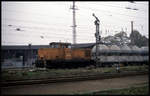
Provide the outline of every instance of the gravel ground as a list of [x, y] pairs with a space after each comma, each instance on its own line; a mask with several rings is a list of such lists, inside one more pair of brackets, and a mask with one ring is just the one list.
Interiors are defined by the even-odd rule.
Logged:
[[132, 86], [135, 86], [141, 83], [149, 82], [148, 81], [148, 75], [138, 75], [136, 76], [131, 76], [119, 78], [106, 79], [100, 80], [92, 80], [84, 81], [70, 82], [54, 83], [44, 84], [26, 85], [15, 86], [9, 87], [1, 88], [2, 95], [5, 94], [71, 94], [82, 93], [86, 92], [99, 91], [109, 89], [120, 88], [124, 88]]

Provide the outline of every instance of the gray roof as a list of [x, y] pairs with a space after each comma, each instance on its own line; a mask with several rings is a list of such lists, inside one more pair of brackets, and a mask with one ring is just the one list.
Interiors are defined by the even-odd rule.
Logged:
[[131, 48], [129, 46], [125, 45], [119, 47], [121, 48], [119, 49], [124, 50], [131, 51]]
[[132, 48], [130, 49], [135, 50], [139, 50], [141, 49], [137, 46], [135, 45], [130, 47]]
[[149, 51], [149, 50], [148, 46], [141, 47], [142, 50], [146, 50]]
[[[22, 50], [29, 49], [29, 46], [27, 45], [3, 45], [2, 47], [2, 51], [3, 49], [8, 50]], [[74, 47], [74, 44], [72, 44], [73, 48], [91, 48], [96, 44], [94, 43], [78, 43], [80, 44], [76, 44]], [[31, 45], [31, 49], [35, 49], [44, 48], [49, 48], [50, 45]], [[69, 44], [70, 44], [70, 43], [69, 42]]]
[[116, 51], [121, 50], [119, 49], [121, 48], [116, 45], [111, 45], [110, 48], [110, 50], [115, 50]]
[[[102, 44], [98, 44], [97, 48], [98, 46], [97, 51], [100, 52], [105, 52], [109, 51], [109, 49], [107, 45]], [[92, 53], [95, 53], [96, 51], [96, 44], [92, 49]]]
[[[148, 47], [147, 46], [145, 47], [140, 48], [136, 46], [130, 46], [130, 47], [127, 45], [117, 46], [119, 45], [110, 45], [106, 44], [108, 45], [104, 44], [100, 44], [99, 46], [98, 44], [98, 50], [97, 51], [101, 53], [105, 53], [110, 52], [110, 53], [114, 52], [118, 52], [121, 53], [119, 52], [124, 53], [148, 53]], [[95, 45], [92, 49], [92, 53], [95, 53], [96, 51], [96, 47]]]
[[[29, 49], [29, 46], [25, 45], [4, 45], [6, 46], [2, 46], [2, 50], [5, 50], [3, 49], [8, 50], [22, 50]], [[49, 48], [49, 45], [33, 45], [32, 44], [31, 49], [47, 48]]]

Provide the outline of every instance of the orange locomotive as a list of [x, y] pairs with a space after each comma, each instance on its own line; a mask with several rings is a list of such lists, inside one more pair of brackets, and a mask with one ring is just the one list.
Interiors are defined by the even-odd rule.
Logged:
[[36, 67], [40, 67], [55, 68], [69, 68], [82, 67], [87, 66], [94, 63], [95, 62], [91, 60], [91, 49], [87, 49], [71, 48], [71, 43], [54, 42], [53, 42], [51, 43], [50, 44], [50, 48], [42, 48], [38, 50], [38, 59], [36, 63]]

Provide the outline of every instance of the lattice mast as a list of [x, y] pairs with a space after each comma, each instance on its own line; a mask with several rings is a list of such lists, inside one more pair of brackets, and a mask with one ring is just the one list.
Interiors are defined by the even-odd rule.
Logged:
[[76, 19], [75, 15], [76, 17], [76, 12], [77, 8], [75, 8], [75, 1], [73, 1], [73, 5], [70, 9], [74, 10], [72, 11], [73, 13], [73, 27], [72, 25], [73, 31], [73, 44], [76, 44], [76, 27], [77, 27], [76, 23]]

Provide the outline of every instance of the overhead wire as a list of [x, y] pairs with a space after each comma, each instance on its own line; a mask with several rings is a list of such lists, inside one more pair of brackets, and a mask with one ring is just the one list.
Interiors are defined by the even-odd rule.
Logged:
[[[121, 20], [126, 21], [128, 20], [118, 18]], [[115, 18], [113, 15], [112, 18]], [[63, 18], [65, 17], [61, 17], [59, 18]], [[46, 15], [41, 15], [44, 16]], [[116, 19], [118, 19], [117, 17]], [[38, 14], [38, 16], [39, 16], [39, 15]], [[106, 16], [107, 16], [107, 15], [106, 14]]]
[[111, 13], [115, 13], [115, 15], [119, 15], [131, 17], [135, 17], [139, 19], [145, 19], [145, 17], [139, 17], [128, 15], [119, 13], [106, 10], [105, 10], [94, 8], [82, 6], [79, 7], [86, 8], [92, 10], [93, 10], [97, 11], [95, 10], [99, 11], [99, 10], [104, 12]]
[[[120, 15], [124, 15], [126, 14], [122, 14]], [[43, 16], [45, 16], [44, 14]], [[127, 14], [126, 16], [128, 16]], [[105, 9], [105, 11], [106, 11], [106, 10]], [[38, 12], [38, 14], [39, 14], [39, 13]]]
[[[67, 36], [67, 35], [69, 36], [72, 35], [71, 33], [72, 33], [70, 28], [70, 30], [68, 30], [68, 32], [65, 32], [64, 34], [61, 34], [61, 33], [57, 33], [56, 32], [54, 33], [54, 31], [53, 30], [57, 28], [48, 28], [49, 30], [45, 31], [43, 30], [44, 28], [41, 29], [41, 27], [39, 27], [40, 29], [38, 29], [38, 26], [36, 30], [38, 29], [38, 32], [35, 31], [27, 30], [25, 28], [28, 28], [27, 26], [25, 28], [22, 26], [11, 25], [14, 26], [15, 28], [13, 28], [13, 30], [16, 28], [18, 28], [19, 27], [20, 29], [24, 31], [21, 31], [22, 34], [23, 32], [28, 34], [29, 33], [32, 34], [35, 33], [35, 34], [44, 34], [47, 35], [47, 34], [51, 34], [52, 35], [55, 34], [55, 35], [64, 35], [64, 36]], [[85, 35], [84, 33], [87, 33], [87, 32], [81, 32], [79, 34], [77, 34], [77, 36], [82, 36]], [[3, 24], [6, 28], [8, 25], [7, 24]], [[13, 32], [18, 32], [18, 31], [13, 31]], [[86, 36], [91, 36], [86, 34]], [[89, 31], [85, 29], [85, 31]], [[29, 28], [32, 28], [32, 27], [29, 27]], [[59, 30], [62, 30], [62, 29], [59, 29]], [[64, 30], [64, 31], [67, 31], [67, 30]], [[33, 28], [35, 28], [33, 27]], [[82, 29], [81, 29], [83, 31]], [[84, 34], [82, 35], [82, 34]], [[70, 31], [70, 32], [69, 32]]]
[[[127, 21], [128, 20], [122, 19], [119, 18], [119, 19], [123, 21]], [[112, 16], [110, 17], [114, 18], [116, 17]], [[104, 15], [107, 16], [109, 15]], [[28, 21], [31, 22], [33, 21]], [[116, 20], [117, 19], [118, 19], [117, 17]], [[113, 18], [112, 20], [114, 20]], [[115, 20], [114, 22], [116, 22]], [[43, 14], [43, 16], [44, 16], [44, 15]], [[20, 21], [20, 20], [19, 19], [19, 21]], [[118, 21], [119, 20], [117, 20], [117, 21]], [[35, 21], [35, 23], [36, 23], [36, 22]], [[40, 23], [41, 23], [41, 22], [40, 21]]]
[[81, 28], [80, 30], [82, 30]]
[[[62, 35], [66, 36], [67, 34], [63, 34], [51, 33], [51, 36], [48, 35], [44, 33], [44, 35], [42, 31], [40, 34], [41, 35], [37, 35], [37, 33], [35, 33], [32, 31], [26, 31], [33, 34], [34, 33], [36, 35], [40, 37], [41, 36], [47, 37], [47, 36], [52, 37], [52, 35], [55, 39], [55, 37], [60, 38], [58, 37], [62, 38], [62, 36], [55, 36], [58, 35]], [[95, 37], [92, 35], [84, 35], [86, 34], [82, 35], [81, 34], [76, 36], [87, 36], [85, 37], [90, 36]], [[65, 39], [68, 38], [67, 36]], [[70, 35], [71, 35], [73, 34], [68, 34]], [[39, 30], [38, 33], [40, 32]], [[84, 37], [79, 37], [82, 38]], [[45, 34], [46, 36], [44, 36]], [[21, 33], [22, 33], [22, 32], [21, 31]], [[25, 31], [25, 33], [26, 33], [26, 32]], [[56, 35], [53, 35], [54, 34]], [[27, 36], [28, 36], [28, 35], [27, 34]], [[33, 36], [33, 35], [32, 34], [32, 36]], [[69, 35], [69, 37], [70, 37], [70, 36]]]
[[[115, 7], [115, 8], [121, 8], [121, 9], [129, 10], [129, 9], [127, 9], [125, 7], [117, 6], [115, 5], [115, 6], [114, 5], [98, 4], [97, 3], [89, 3], [89, 4], [93, 4], [93, 5], [102, 5], [102, 6]], [[140, 9], [140, 10], [138, 10], [139, 11], [145, 12], [146, 10], [142, 10]], [[136, 10], [133, 11], [138, 12]], [[131, 10], [131, 9], [130, 10]]]
[[[18, 12], [20, 16], [21, 15], [26, 14], [38, 17], [48, 17], [48, 19], [50, 15], [51, 16], [54, 18], [61, 19], [67, 19], [67, 17], [58, 16], [54, 16], [51, 14], [42, 14], [44, 13], [40, 14], [42, 13], [37, 13], [25, 11], [19, 11], [10, 9], [12, 10], [10, 10], [6, 9], [8, 10], [4, 10], [5, 13], [8, 13], [6, 12], [10, 13], [10, 12], [18, 14]], [[2, 12], [3, 12], [3, 11], [2, 11]]]
[[[54, 28], [52, 28], [49, 26], [50, 28], [49, 28], [48, 27], [46, 28], [46, 27], [44, 28], [44, 27], [29, 27], [29, 26], [27, 28], [31, 28], [31, 29], [46, 29], [46, 30], [49, 30], [50, 29], [50, 30]], [[17, 22], [24, 22], [24, 20], [10, 19]], [[77, 28], [81, 28], [81, 26], [83, 27], [84, 26], [87, 27], [88, 25], [85, 26], [85, 25], [78, 25]], [[122, 27], [121, 25], [116, 25], [117, 24], [111, 23], [111, 25], [113, 24], [113, 25]], [[67, 27], [65, 28], [66, 30], [70, 30], [71, 28], [69, 27], [68, 28]], [[117, 20], [111, 19], [114, 20], [114, 22], [120, 22], [118, 20], [116, 21]], [[34, 23], [32, 21], [29, 21], [29, 22]], [[123, 19], [119, 19], [123, 21]], [[55, 25], [55, 24], [51, 24], [51, 25]], [[23, 26], [23, 27], [26, 27], [26, 26]], [[117, 17], [116, 19], [118, 19]], [[124, 20], [125, 22], [126, 20]], [[37, 23], [35, 23], [36, 25]], [[40, 22], [39, 24], [41, 24]], [[60, 29], [61, 26], [59, 28]], [[112, 17], [115, 18], [115, 17]], [[28, 22], [28, 21], [25, 21]], [[57, 30], [58, 30], [58, 27]], [[129, 22], [129, 21], [128, 21]], [[47, 24], [46, 24], [47, 25]], [[18, 26], [19, 27], [19, 26]], [[67, 29], [66, 28], [67, 28]]]
[[[35, 27], [36, 29], [44, 29], [39, 27]], [[29, 27], [29, 28], [32, 28], [32, 27]], [[52, 28], [49, 29], [52, 30]], [[80, 29], [80, 30], [83, 30], [83, 29]], [[67, 31], [65, 30], [65, 31]], [[25, 26], [26, 27], [26, 26]], [[34, 27], [33, 28], [34, 28]], [[59, 28], [60, 29], [60, 28]]]
[[[31, 36], [31, 37], [37, 37], [40, 38], [40, 36], [43, 36], [44, 38], [64, 38], [64, 39], [68, 39], [68, 38], [71, 39], [71, 36], [72, 34], [71, 35], [68, 35], [68, 37], [67, 38], [65, 34], [63, 34], [63, 36], [60, 35], [56, 35], [56, 34], [50, 34], [50, 35], [47, 35], [47, 34], [36, 34], [36, 33], [32, 33], [32, 31], [28, 31], [33, 34], [22, 34], [22, 33], [18, 34], [18, 33], [14, 34], [11, 33], [11, 37], [12, 35], [28, 36], [28, 37]], [[90, 36], [91, 37], [91, 35], [85, 35], [86, 37], [77, 37], [81, 39], [83, 38], [86, 38], [87, 36]], [[10, 33], [7, 34], [8, 35], [10, 36]], [[82, 36], [82, 35], [78, 35], [78, 36]], [[26, 32], [25, 32], [26, 33]], [[6, 33], [5, 34], [6, 34]], [[93, 37], [93, 36], [92, 36]], [[86, 40], [86, 39], [85, 39]]]
[[[52, 25], [50, 26], [55, 26], [50, 23], [44, 22], [40, 22], [36, 20], [37, 21], [33, 20], [24, 20], [12, 18], [2, 18], [2, 22], [3, 20], [10, 21], [23, 22], [23, 23], [27, 22], [26, 23], [36, 24], [41, 25], [48, 26]], [[64, 23], [59, 23], [61, 22], [57, 23], [56, 22], [57, 26], [58, 24], [62, 25], [63, 24], [67, 24], [63, 22]], [[56, 23], [52, 23], [54, 24]]]
[[135, 4], [144, 5], [149, 6], [149, 4], [140, 3], [136, 3], [139, 1], [135, 2]]

